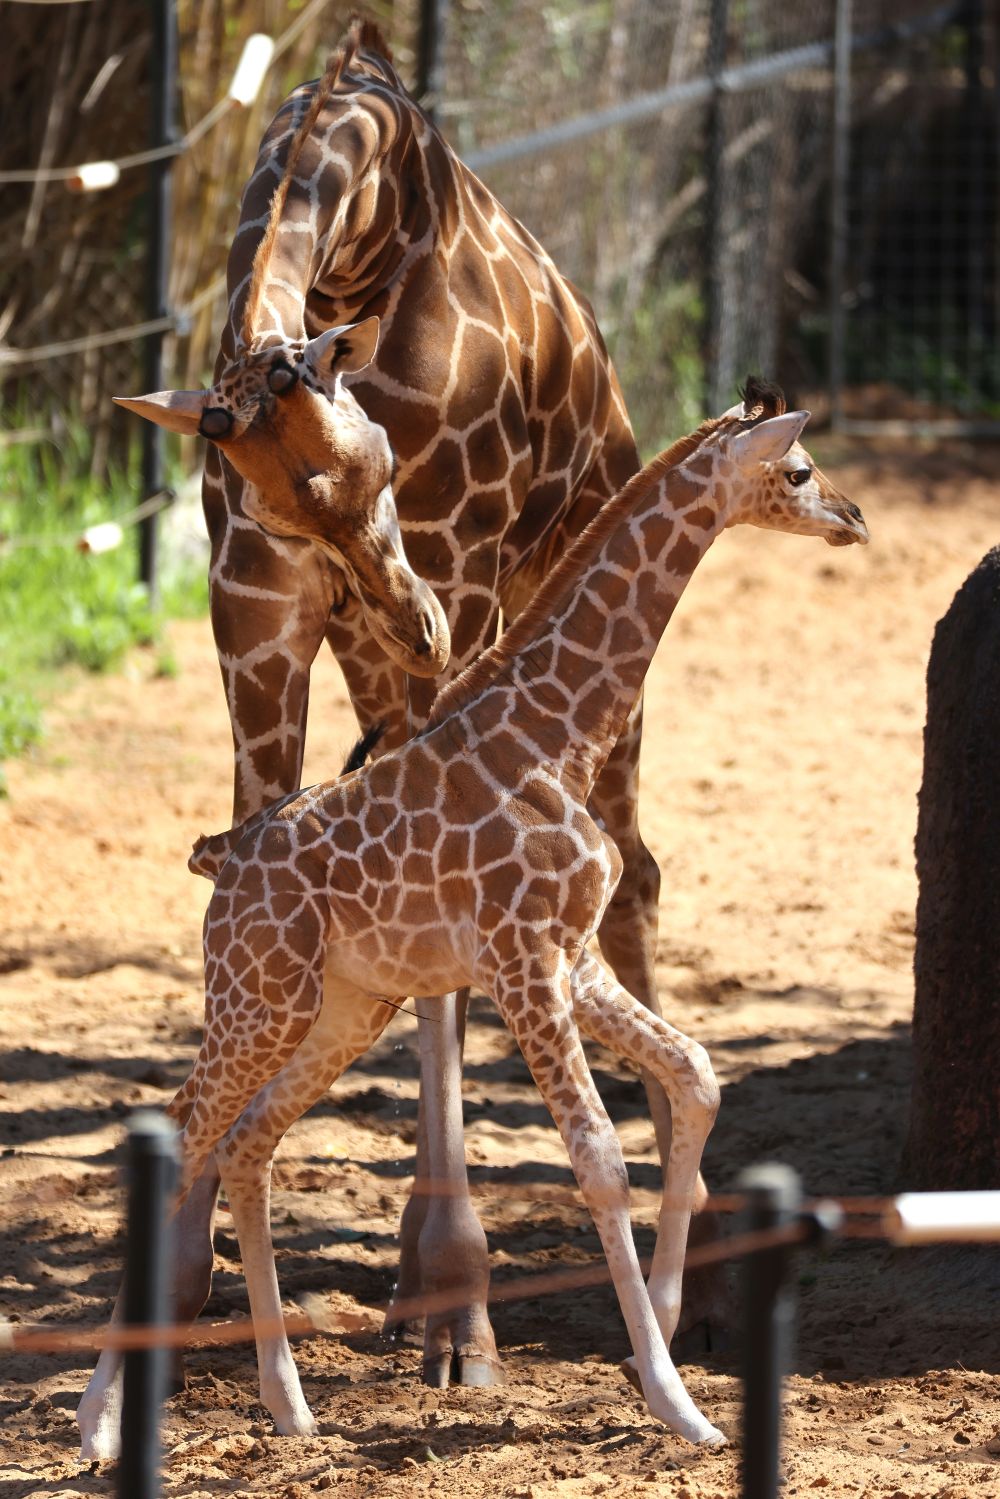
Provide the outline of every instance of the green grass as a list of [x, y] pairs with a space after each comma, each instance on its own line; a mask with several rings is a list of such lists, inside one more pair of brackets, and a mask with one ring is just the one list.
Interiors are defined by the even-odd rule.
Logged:
[[6, 793], [1, 762], [23, 753], [43, 736], [43, 706], [61, 687], [60, 672], [69, 667], [105, 673], [119, 667], [130, 649], [143, 646], [157, 653], [155, 669], [169, 675], [177, 669], [162, 636], [166, 619], [200, 613], [207, 608], [207, 586], [200, 569], [182, 573], [165, 566], [161, 600], [154, 614], [145, 588], [137, 580], [138, 531], [128, 527], [121, 547], [98, 555], [81, 552], [74, 543], [84, 528], [125, 515], [136, 507], [137, 485], [122, 474], [107, 482], [81, 476], [84, 442], [70, 440], [69, 451], [21, 446], [0, 448], [0, 796]]

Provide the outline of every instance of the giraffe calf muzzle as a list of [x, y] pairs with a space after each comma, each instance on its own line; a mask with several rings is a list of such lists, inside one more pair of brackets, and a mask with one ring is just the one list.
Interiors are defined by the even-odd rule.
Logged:
[[859, 508], [851, 502], [845, 501], [829, 507], [842, 523], [837, 529], [827, 533], [826, 540], [830, 546], [845, 546], [853, 544], [867, 545], [870, 539], [869, 531]]

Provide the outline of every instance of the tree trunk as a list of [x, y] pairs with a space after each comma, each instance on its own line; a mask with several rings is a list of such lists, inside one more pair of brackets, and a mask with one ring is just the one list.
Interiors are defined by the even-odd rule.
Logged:
[[993, 548], [965, 582], [935, 631], [928, 669], [923, 781], [920, 794], [916, 847], [918, 882], [913, 1043], [915, 1067], [905, 1165], [908, 1185], [941, 1189], [1000, 1189], [1000, 548]]

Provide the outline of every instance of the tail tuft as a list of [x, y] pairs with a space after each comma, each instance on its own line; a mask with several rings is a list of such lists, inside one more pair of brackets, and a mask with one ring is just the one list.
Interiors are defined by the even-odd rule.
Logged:
[[385, 722], [377, 722], [364, 731], [350, 752], [341, 770], [341, 775], [345, 775], [363, 767], [369, 755], [377, 745], [385, 733], [386, 727]]

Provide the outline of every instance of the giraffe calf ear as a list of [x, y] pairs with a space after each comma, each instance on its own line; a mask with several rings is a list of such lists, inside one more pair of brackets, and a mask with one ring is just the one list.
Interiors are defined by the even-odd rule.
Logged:
[[353, 324], [332, 328], [309, 341], [306, 348], [306, 358], [317, 373], [338, 374], [360, 370], [370, 363], [377, 347], [380, 323], [376, 315]]
[[135, 398], [113, 397], [114, 402], [167, 429], [185, 435], [194, 435], [198, 433], [209, 391], [163, 391]]
[[797, 441], [810, 417], [810, 411], [793, 411], [769, 418], [732, 437], [729, 447], [730, 455], [740, 467], [748, 468], [760, 463], [776, 462], [785, 456], [793, 444]]

